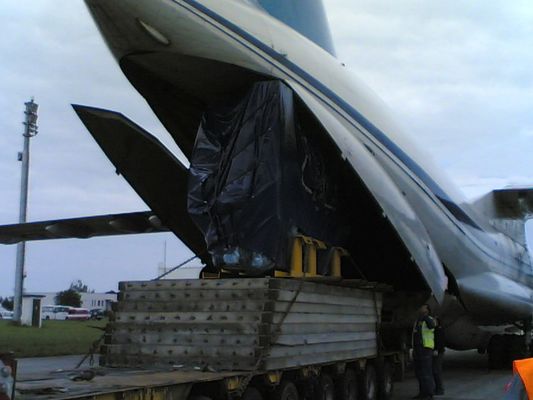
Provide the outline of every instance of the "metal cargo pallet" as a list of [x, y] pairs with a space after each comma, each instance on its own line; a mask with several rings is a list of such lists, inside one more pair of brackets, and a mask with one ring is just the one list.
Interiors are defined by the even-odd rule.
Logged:
[[114, 317], [108, 327], [105, 344], [102, 348], [101, 365], [109, 367], [169, 367], [186, 370], [221, 371], [266, 371], [377, 356], [376, 326], [380, 317], [383, 296], [365, 281], [313, 282], [302, 279], [257, 278], [147, 281], [143, 282], [124, 282], [120, 284], [120, 294]]

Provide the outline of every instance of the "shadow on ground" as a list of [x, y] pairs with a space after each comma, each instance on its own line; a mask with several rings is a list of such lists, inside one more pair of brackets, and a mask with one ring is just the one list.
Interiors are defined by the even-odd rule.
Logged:
[[[457, 352], [448, 350], [445, 357], [444, 368], [443, 374], [446, 392], [444, 396], [436, 396], [435, 399], [450, 400], [501, 400], [504, 395], [504, 387], [511, 377], [511, 370], [498, 370], [496, 371], [488, 370], [487, 365], [486, 355], [481, 355], [474, 351]], [[409, 372], [405, 381], [396, 384], [394, 399], [401, 400], [410, 399], [418, 393], [418, 385], [413, 373]]]

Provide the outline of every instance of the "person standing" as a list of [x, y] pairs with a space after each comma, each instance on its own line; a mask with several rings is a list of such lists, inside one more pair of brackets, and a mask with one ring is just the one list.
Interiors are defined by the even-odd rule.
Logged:
[[445, 349], [445, 332], [443, 327], [439, 318], [435, 318], [435, 322], [436, 324], [434, 332], [434, 340], [433, 362], [432, 366], [433, 374], [435, 385], [435, 395], [444, 395], [444, 387], [442, 377], [442, 367]]
[[427, 400], [433, 399], [435, 386], [432, 363], [434, 346], [435, 348], [434, 337], [435, 321], [430, 315], [430, 308], [428, 304], [424, 304], [418, 311], [418, 317], [414, 325], [412, 337], [413, 355], [413, 360], [415, 372], [419, 385], [419, 394], [414, 397], [414, 399]]

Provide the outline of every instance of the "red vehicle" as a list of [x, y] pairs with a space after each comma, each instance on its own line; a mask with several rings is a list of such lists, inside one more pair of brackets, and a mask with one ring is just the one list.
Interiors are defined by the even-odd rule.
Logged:
[[82, 308], [77, 308], [71, 307], [68, 312], [68, 314], [66, 318], [68, 320], [89, 320], [90, 318], [90, 313], [88, 309]]

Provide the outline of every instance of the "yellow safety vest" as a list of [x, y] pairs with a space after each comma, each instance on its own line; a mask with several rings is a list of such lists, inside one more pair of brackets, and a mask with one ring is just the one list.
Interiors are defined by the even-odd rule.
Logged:
[[421, 325], [421, 329], [422, 343], [424, 348], [427, 348], [434, 349], [435, 345], [434, 340], [434, 329], [429, 329], [425, 321], [423, 321]]

